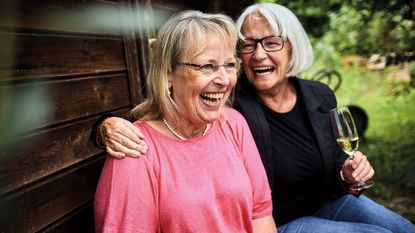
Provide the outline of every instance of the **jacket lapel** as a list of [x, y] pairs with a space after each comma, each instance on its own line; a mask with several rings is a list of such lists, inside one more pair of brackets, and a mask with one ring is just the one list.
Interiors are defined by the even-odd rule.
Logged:
[[325, 93], [318, 93], [318, 89], [306, 87], [307, 84], [305, 80], [295, 79], [298, 84], [299, 88], [301, 92], [302, 96], [313, 131], [319, 147], [323, 162], [326, 182], [331, 182], [327, 179], [329, 179], [330, 175], [333, 171], [334, 167], [333, 168], [334, 161], [332, 142], [330, 119], [329, 118], [329, 107], [324, 100], [323, 97]]

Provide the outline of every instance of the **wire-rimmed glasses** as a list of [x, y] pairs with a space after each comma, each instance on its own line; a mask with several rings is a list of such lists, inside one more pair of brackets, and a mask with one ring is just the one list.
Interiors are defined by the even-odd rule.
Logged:
[[178, 65], [184, 65], [193, 69], [200, 72], [201, 73], [208, 76], [219, 70], [220, 67], [224, 67], [225, 71], [230, 74], [236, 73], [240, 68], [240, 63], [241, 63], [240, 59], [236, 59], [235, 62], [228, 62], [220, 65], [218, 64], [207, 63], [205, 64], [198, 64], [186, 62], [177, 62]]

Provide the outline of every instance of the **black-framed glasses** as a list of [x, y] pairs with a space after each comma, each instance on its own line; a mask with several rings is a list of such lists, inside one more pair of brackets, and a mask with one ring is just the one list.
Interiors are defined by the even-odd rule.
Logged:
[[178, 65], [184, 65], [193, 69], [205, 75], [211, 75], [215, 72], [219, 70], [220, 67], [224, 67], [225, 71], [230, 74], [235, 73], [240, 69], [240, 63], [241, 63], [240, 59], [236, 59], [236, 61], [234, 62], [228, 62], [221, 65], [209, 63], [203, 64], [197, 64], [185, 62], [177, 62]]
[[246, 54], [253, 53], [257, 47], [257, 44], [260, 43], [262, 47], [266, 52], [270, 52], [279, 51], [283, 49], [284, 45], [284, 39], [280, 36], [268, 36], [263, 38], [259, 39], [248, 38], [244, 40], [239, 40], [238, 45], [238, 52], [241, 54]]

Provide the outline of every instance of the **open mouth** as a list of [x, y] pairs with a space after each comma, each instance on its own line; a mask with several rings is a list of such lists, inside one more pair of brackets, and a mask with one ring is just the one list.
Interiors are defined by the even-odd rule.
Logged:
[[253, 68], [254, 73], [257, 75], [265, 74], [273, 72], [275, 68], [273, 67], [260, 67], [256, 68]]
[[214, 104], [220, 102], [223, 97], [224, 97], [224, 93], [202, 93], [200, 96], [204, 101], [209, 103], [210, 104]]

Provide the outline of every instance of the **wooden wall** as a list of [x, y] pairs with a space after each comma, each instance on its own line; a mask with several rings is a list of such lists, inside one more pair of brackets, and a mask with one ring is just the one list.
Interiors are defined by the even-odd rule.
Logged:
[[[105, 156], [89, 140], [90, 130], [99, 115], [104, 112], [125, 113], [134, 105], [142, 101], [141, 81], [144, 77], [147, 36], [144, 32], [137, 32], [131, 22], [145, 20], [132, 9], [142, 7], [128, 1], [41, 0], [4, 1], [0, 2], [0, 44], [1, 48], [0, 67], [1, 124], [3, 142], [0, 153], [0, 232], [93, 232], [92, 201], [96, 185]], [[10, 137], [13, 144], [5, 144]], [[19, 129], [15, 124], [24, 124]]]
[[94, 232], [92, 206], [94, 192], [105, 157], [104, 153], [95, 147], [89, 139], [91, 129], [97, 118], [105, 112], [124, 114], [143, 99], [143, 85], [148, 68], [149, 58], [148, 40], [154, 36], [157, 28], [174, 12], [181, 9], [192, 8], [206, 11], [210, 9], [221, 11], [220, 1], [156, 0], [122, 0], [116, 1], [100, 0], [0, 0], [0, 210], [0, 233], [39, 232]]

